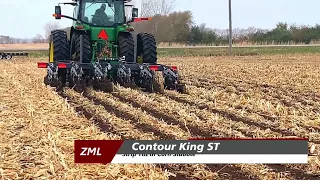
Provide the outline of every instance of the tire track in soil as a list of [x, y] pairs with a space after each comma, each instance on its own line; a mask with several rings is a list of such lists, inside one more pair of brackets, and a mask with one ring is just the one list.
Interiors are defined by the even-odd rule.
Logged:
[[[112, 93], [112, 95], [119, 99], [121, 101], [128, 104], [131, 104], [133, 107], [140, 108], [150, 114], [152, 114], [156, 113], [157, 116], [164, 120], [168, 120], [168, 123], [172, 123], [175, 125], [179, 125], [181, 129], [182, 128], [186, 126], [187, 126], [193, 137], [199, 137], [199, 135], [203, 138], [209, 137], [212, 138], [212, 132], [204, 130], [205, 129], [200, 129], [197, 127], [189, 124], [187, 125], [184, 124], [174, 118], [167, 115], [161, 112], [156, 109], [149, 106], [145, 104], [141, 104], [125, 96], [122, 96], [116, 93]], [[206, 164], [210, 169], [210, 170], [214, 172], [217, 171], [221, 171], [221, 173], [225, 173], [234, 175], [234, 176], [231, 177], [235, 179], [240, 179], [244, 177], [250, 177], [253, 179], [260, 179], [256, 176], [253, 176], [242, 171], [240, 167], [232, 167], [224, 165], [218, 165]], [[225, 137], [229, 136], [226, 134], [222, 135], [217, 137]], [[162, 118], [162, 114], [165, 117], [167, 118]], [[220, 134], [224, 132], [219, 132]], [[235, 173], [235, 172], [237, 173], [235, 177]]]
[[[188, 104], [191, 106], [195, 106], [199, 108], [200, 109], [208, 109], [215, 113], [221, 114], [232, 120], [238, 122], [240, 121], [250, 125], [255, 125], [256, 123], [248, 121], [246, 118], [238, 117], [237, 115], [215, 109], [210, 107], [206, 105], [198, 105], [197, 103], [188, 101], [189, 100], [182, 99], [178, 97], [166, 94], [169, 98], [178, 102]], [[294, 177], [296, 179], [301, 179], [301, 177], [306, 178], [310, 179], [308, 180], [314, 179], [318, 179], [319, 176], [316, 176], [305, 173], [305, 171], [299, 169], [287, 167], [284, 165], [276, 165], [264, 164], [273, 170], [275, 172], [282, 173], [284, 168], [285, 169], [290, 172], [290, 175]], [[289, 135], [287, 136], [295, 136], [291, 134], [293, 133], [291, 132], [286, 132], [284, 133]]]
[[[267, 120], [272, 121], [278, 120], [281, 118], [277, 117], [272, 117], [271, 115], [267, 115], [268, 113], [269, 112], [259, 111], [258, 111], [246, 108], [246, 111], [250, 113], [256, 114], [262, 117]], [[280, 100], [288, 109], [290, 106], [295, 108], [299, 110], [297, 111], [300, 111], [301, 107], [286, 100]], [[272, 102], [278, 102], [278, 98], [271, 96], [267, 93], [266, 92], [262, 92], [264, 96], [263, 98]], [[312, 127], [307, 125], [299, 124], [299, 126], [300, 126], [307, 129], [309, 131], [314, 131], [312, 130], [319, 131], [320, 131], [320, 128], [316, 127]], [[195, 82], [196, 84], [189, 84], [192, 86], [196, 86], [194, 87], [209, 89], [208, 87], [211, 87], [212, 85], [207, 86], [199, 84], [201, 85], [198, 85], [197, 83], [199, 82]], [[246, 92], [243, 91], [239, 89], [236, 88], [238, 87], [234, 87], [238, 90], [236, 92], [232, 92], [240, 96], [245, 94]], [[315, 112], [315, 107], [311, 107], [312, 110], [313, 108], [313, 113], [319, 113], [316, 111], [320, 111], [318, 108]], [[229, 86], [225, 85], [219, 85], [224, 87], [221, 89], [225, 89]], [[238, 107], [235, 107], [235, 109], [242, 109], [242, 107]], [[211, 101], [210, 99], [209, 101]]]
[[[164, 165], [156, 164], [157, 167], [166, 169], [175, 174], [177, 179], [186, 179], [195, 178], [190, 172], [194, 172], [194, 168], [183, 165], [179, 165], [176, 167], [174, 167], [168, 164]], [[122, 118], [128, 119], [124, 117], [130, 117], [129, 119], [132, 120], [131, 118], [135, 118], [130, 114], [116, 110], [117, 109], [105, 103], [100, 100], [93, 97], [90, 97], [90, 99], [85, 96], [82, 97], [84, 97], [91, 101], [96, 105], [100, 105], [104, 106], [105, 110], [119, 118], [124, 119]], [[79, 111], [80, 110], [84, 111], [84, 115], [88, 120], [93, 117], [98, 115], [89, 112], [88, 110], [82, 107], [77, 107]], [[72, 97], [69, 96], [63, 93], [59, 93], [61, 97], [69, 99], [72, 104], [77, 104], [76, 102], [72, 101]], [[164, 139], [168, 137], [166, 134], [162, 134], [161, 132], [158, 132], [158, 135], [153, 135], [158, 139], [162, 138]], [[127, 136], [121, 135], [122, 139], [137, 139], [137, 137]], [[132, 125], [140, 131], [143, 132], [150, 130], [149, 128], [145, 129], [143, 126], [142, 129], [138, 129], [136, 125]], [[115, 131], [117, 130], [112, 129], [112, 125], [108, 123], [109, 130], [113, 130], [113, 133], [118, 134], [120, 134]], [[103, 117], [98, 116], [100, 120], [101, 118], [100, 122], [105, 123], [107, 124], [107, 121], [103, 121]], [[180, 173], [177, 169], [182, 170], [186, 172], [189, 172], [188, 174], [184, 173]], [[137, 123], [136, 120], [131, 121]], [[172, 179], [172, 177], [169, 178]], [[234, 171], [229, 171], [232, 172]]]

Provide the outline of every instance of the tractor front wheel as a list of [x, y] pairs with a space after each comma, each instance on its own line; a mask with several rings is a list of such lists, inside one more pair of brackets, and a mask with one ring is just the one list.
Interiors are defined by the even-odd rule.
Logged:
[[148, 33], [141, 33], [137, 35], [137, 62], [140, 63], [145, 63], [156, 64], [157, 62], [157, 46], [156, 41], [153, 35]]

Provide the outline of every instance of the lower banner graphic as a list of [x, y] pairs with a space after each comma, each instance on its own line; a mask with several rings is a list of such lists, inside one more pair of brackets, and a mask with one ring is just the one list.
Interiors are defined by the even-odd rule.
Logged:
[[113, 163], [130, 163], [153, 164], [191, 164], [195, 163], [216, 164], [253, 164], [257, 163], [270, 164], [308, 164], [308, 139], [206, 139], [202, 140], [198, 139], [196, 140], [76, 140], [74, 153], [75, 163], [100, 163], [104, 164]]

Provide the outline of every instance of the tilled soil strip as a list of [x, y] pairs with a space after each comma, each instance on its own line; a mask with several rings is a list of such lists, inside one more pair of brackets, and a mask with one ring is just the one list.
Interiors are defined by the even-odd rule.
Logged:
[[[39, 77], [39, 71], [34, 71], [35, 66], [28, 61], [24, 62], [0, 62], [2, 69], [0, 76], [0, 127], [2, 130], [0, 133], [0, 178], [5, 179], [88, 179], [116, 179], [126, 177], [129, 179], [135, 178], [148, 179], [167, 179], [167, 175], [160, 169], [152, 165], [134, 165], [122, 164], [100, 165], [75, 165], [73, 158], [73, 150], [74, 140], [79, 139], [119, 139], [122, 137], [109, 133], [103, 133], [93, 126], [87, 119], [79, 117], [60, 97], [42, 85], [42, 73]], [[28, 75], [23, 74], [25, 71]]]
[[[142, 94], [134, 90], [127, 89], [121, 88], [120, 93], [113, 93], [114, 96], [118, 98], [122, 101], [126, 103], [135, 104], [136, 108], [141, 108], [151, 114], [155, 113], [159, 114], [161, 113], [167, 115], [162, 119], [158, 120], [171, 120], [167, 123], [172, 123], [175, 125], [179, 125], [181, 128], [186, 127], [186, 131], [188, 131], [195, 137], [244, 137], [241, 132], [232, 129], [231, 124], [229, 128], [226, 124], [218, 120], [214, 121], [206, 121], [202, 120], [197, 116], [193, 113], [198, 110], [192, 110], [193, 108], [183, 104], [167, 99], [166, 97], [154, 94]], [[250, 165], [233, 165], [230, 167], [237, 167], [241, 168], [244, 172], [262, 178], [266, 178], [266, 175], [262, 172], [268, 171], [267, 166], [261, 165], [252, 166]], [[278, 174], [274, 174], [270, 171], [267, 176], [272, 179], [278, 176]], [[210, 167], [214, 167], [214, 165], [209, 165]], [[215, 136], [218, 131], [219, 135]]]
[[[91, 91], [92, 95], [87, 95], [85, 96], [89, 96], [102, 104], [108, 104], [108, 106], [112, 106], [117, 107], [117, 110], [122, 112], [123, 113], [128, 113], [129, 117], [134, 115], [136, 110], [140, 109], [146, 112], [142, 113], [140, 110], [140, 117], [139, 117], [141, 121], [149, 121], [154, 127], [164, 124], [160, 119], [155, 119], [155, 117], [151, 115], [157, 112], [155, 111], [149, 111], [146, 107], [142, 107], [142, 106], [137, 107], [137, 104], [133, 103], [136, 101], [130, 102], [126, 102], [122, 101], [124, 100], [126, 96], [120, 96], [122, 95], [117, 96], [117, 93], [113, 93], [113, 97], [109, 95], [104, 93]], [[241, 172], [241, 171], [240, 167], [234, 167], [222, 165], [210, 165], [209, 167], [212, 171], [217, 172], [221, 169], [224, 173], [228, 173], [234, 179], [246, 177], [251, 177], [254, 179], [258, 178], [257, 177], [249, 174], [245, 174], [245, 172]], [[175, 139], [180, 139], [191, 138], [190, 133], [180, 130], [182, 129], [177, 129], [174, 134], [175, 135]], [[170, 124], [175, 122], [178, 120], [172, 119], [168, 123]], [[169, 126], [166, 124], [167, 125], [169, 130], [170, 126], [176, 127], [178, 125], [174, 124]], [[185, 125], [183, 125], [179, 124], [180, 127], [185, 127]], [[128, 104], [132, 105], [133, 107], [129, 106]], [[217, 173], [221, 176], [223, 174]], [[227, 176], [224, 176], [220, 178], [224, 178]], [[118, 108], [122, 106], [124, 108]], [[146, 114], [145, 116], [142, 114]]]
[[[146, 125], [149, 125], [144, 122], [149, 121], [141, 115], [139, 122], [134, 116], [129, 114], [122, 110], [117, 108], [121, 107], [114, 104], [108, 104], [107, 110], [104, 106], [109, 102], [105, 101], [99, 100], [103, 104], [96, 105], [98, 99], [92, 101], [69, 89], [63, 96], [68, 97], [70, 100], [72, 105], [76, 107], [81, 106], [86, 111], [91, 113], [95, 117], [102, 120], [102, 121], [118, 128], [115, 128], [116, 132], [117, 132], [127, 139], [134, 139], [155, 140], [164, 138], [168, 135], [164, 134], [159, 133], [157, 137], [147, 129], [137, 129], [136, 124], [143, 123]], [[210, 179], [218, 176], [213, 172], [206, 170], [205, 167], [201, 167], [201, 165], [195, 165], [191, 166], [187, 165], [166, 165], [163, 167], [170, 172], [174, 174], [179, 178], [189, 178], [196, 177], [201, 179], [206, 178]], [[177, 132], [173, 132], [176, 136], [181, 133]], [[90, 93], [85, 95], [90, 96]], [[183, 139], [187, 136], [182, 136]], [[111, 109], [118, 109], [115, 111]], [[111, 116], [114, 118], [107, 118]], [[138, 126], [143, 127], [141, 124]], [[182, 170], [182, 173], [178, 172]], [[127, 121], [130, 120], [131, 122]]]
[[205, 97], [210, 94], [207, 94], [200, 89], [196, 88], [190, 88], [190, 92], [189, 95], [184, 95], [178, 94], [174, 92], [168, 92], [167, 96], [180, 102], [198, 106], [201, 109], [207, 109], [213, 112], [213, 113], [217, 113], [236, 121], [240, 121], [249, 125], [260, 127], [262, 129], [269, 129], [275, 132], [282, 134], [286, 136], [296, 136], [309, 138], [309, 140], [316, 143], [320, 144], [320, 134], [307, 130], [307, 128], [301, 128], [299, 125], [299, 128], [293, 127], [295, 128], [289, 128], [287, 124], [290, 122], [284, 122], [279, 120], [277, 121], [272, 121], [265, 118], [255, 113], [243, 113], [241, 110], [240, 112], [233, 108], [229, 106], [229, 104], [218, 101], [214, 102]]
[[[212, 117], [212, 113], [206, 110], [193, 109], [195, 108], [187, 104], [178, 103], [161, 96], [153, 94], [147, 95], [139, 95], [139, 93], [131, 90], [122, 89], [118, 97], [130, 97], [136, 101], [140, 100], [149, 103], [147, 103], [149, 107], [157, 108], [157, 110], [167, 114], [169, 116], [178, 120], [184, 124], [186, 124], [188, 128], [192, 134], [196, 136], [200, 133], [202, 137], [209, 137], [218, 133], [214, 133], [214, 131], [219, 131], [220, 136], [229, 137], [245, 137], [240, 131], [234, 130], [241, 128], [243, 131], [260, 133], [260, 137], [278, 137], [282, 134], [278, 134], [271, 131], [267, 131], [263, 132], [256, 127], [254, 131], [251, 130], [251, 127], [249, 127], [244, 124], [239, 124], [235, 126], [234, 122], [219, 116]], [[316, 167], [318, 165], [311, 158], [310, 161], [312, 167]], [[203, 117], [207, 116], [207, 119], [201, 119], [196, 115], [201, 115], [201, 113]], [[167, 108], [158, 104], [166, 104]], [[301, 172], [303, 176], [307, 176], [309, 174], [304, 174], [304, 172]], [[192, 133], [193, 129], [198, 130], [194, 133]], [[316, 172], [317, 168], [311, 168]], [[292, 168], [292, 172], [296, 171]], [[248, 129], [246, 130], [242, 128]]]

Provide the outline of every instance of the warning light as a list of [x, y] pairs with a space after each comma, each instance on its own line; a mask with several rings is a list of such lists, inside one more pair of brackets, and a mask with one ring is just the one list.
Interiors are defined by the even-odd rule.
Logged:
[[155, 65], [151, 65], [150, 64], [149, 69], [155, 71], [159, 70], [159, 66]]
[[98, 37], [100, 39], [107, 40], [108, 38], [108, 36], [105, 30], [103, 29], [102, 29], [99, 34]]
[[151, 18], [136, 18], [135, 17], [134, 22], [146, 21], [149, 21], [153, 19]]
[[38, 62], [38, 68], [47, 68], [47, 63], [43, 62]]
[[61, 63], [59, 63], [58, 66], [59, 69], [66, 69], [67, 68], [67, 64]]

